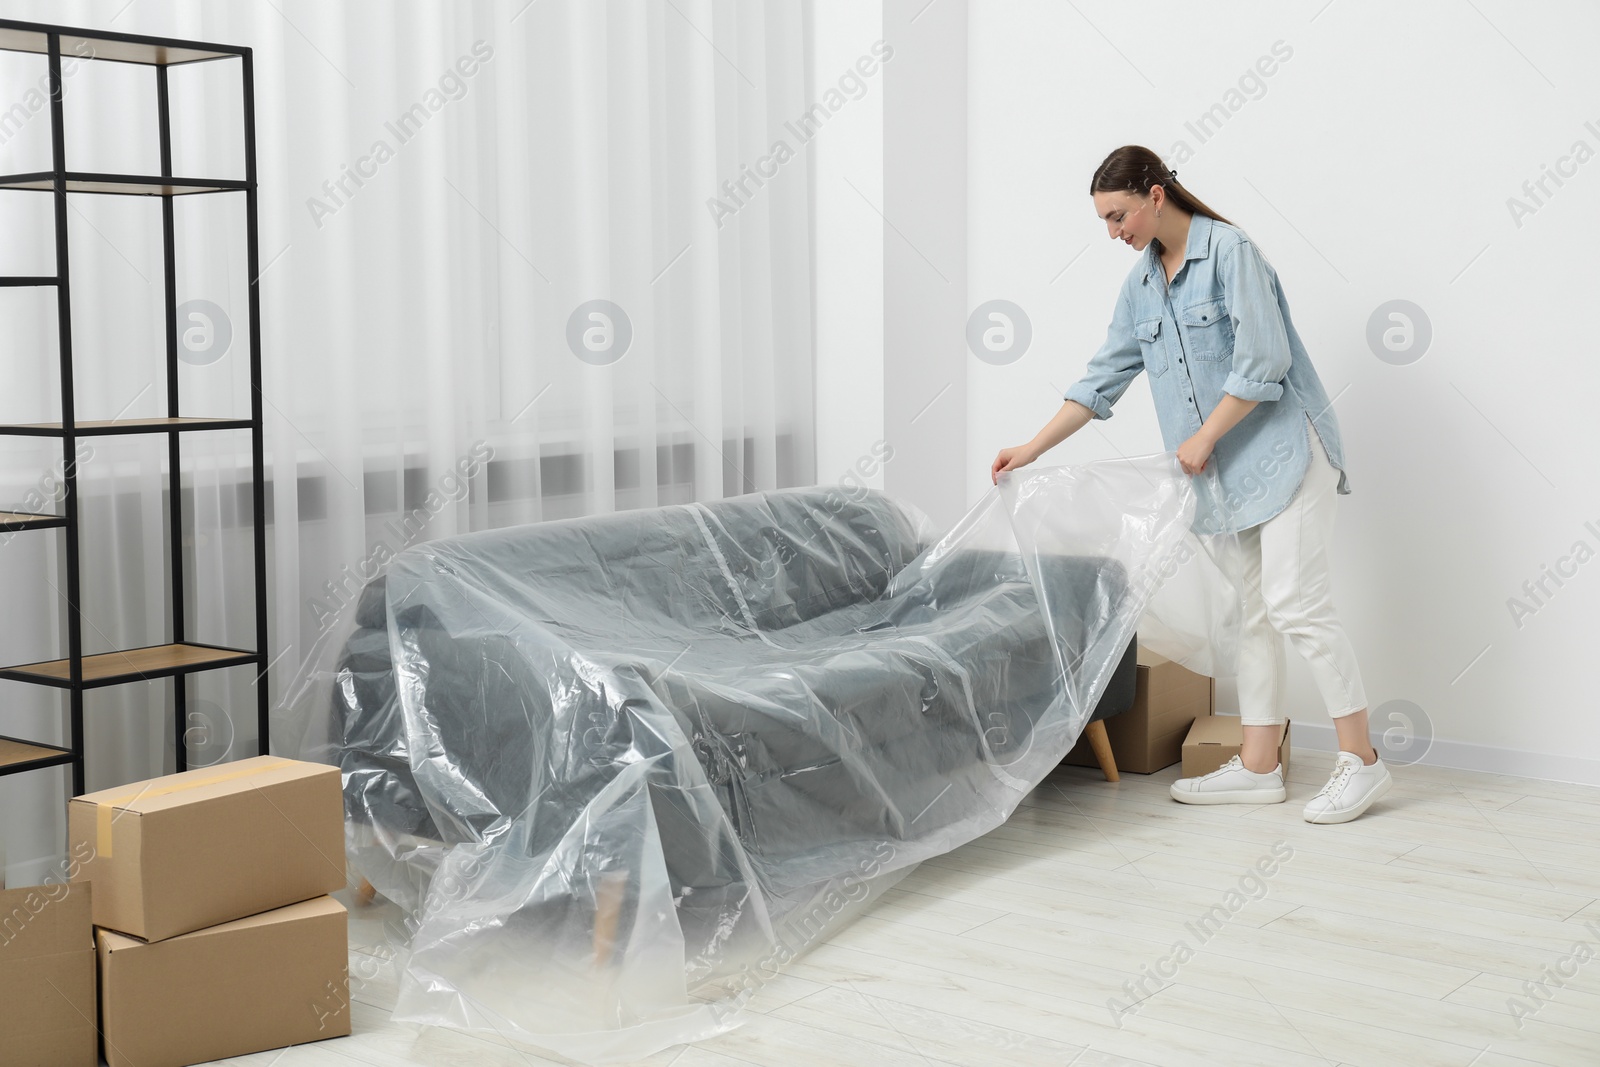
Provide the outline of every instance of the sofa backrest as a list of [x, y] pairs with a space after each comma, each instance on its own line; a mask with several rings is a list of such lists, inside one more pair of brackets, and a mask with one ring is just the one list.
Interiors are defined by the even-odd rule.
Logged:
[[471, 581], [493, 586], [496, 599], [567, 629], [577, 628], [601, 636], [635, 637], [657, 629], [776, 630], [882, 594], [892, 576], [921, 551], [917, 519], [877, 490], [806, 487], [754, 493], [727, 499], [543, 522], [438, 539], [407, 550], [403, 557], [419, 553]]
[[845, 490], [841, 487], [810, 487], [737, 497], [703, 504], [701, 514], [720, 568], [725, 567], [743, 603], [735, 608], [748, 611], [758, 630], [781, 629], [857, 602], [874, 600], [883, 594], [892, 577], [928, 546], [920, 541], [917, 520], [881, 492], [868, 489]]

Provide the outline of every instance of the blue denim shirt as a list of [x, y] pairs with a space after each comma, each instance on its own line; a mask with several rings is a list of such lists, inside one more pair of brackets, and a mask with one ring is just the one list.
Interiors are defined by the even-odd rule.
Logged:
[[1195, 433], [1226, 393], [1260, 403], [1217, 442], [1204, 476], [1193, 479], [1201, 499], [1192, 528], [1197, 534], [1236, 531], [1257, 525], [1283, 511], [1302, 483], [1312, 455], [1310, 434], [1313, 426], [1339, 478], [1337, 493], [1350, 493], [1337, 421], [1327, 395], [1296, 330], [1275, 271], [1241, 229], [1197, 213], [1190, 221], [1185, 260], [1169, 284], [1154, 241], [1150, 244], [1122, 286], [1105, 343], [1090, 360], [1084, 375], [1063, 394], [1105, 420], [1140, 369], [1146, 370], [1166, 450], [1173, 451]]

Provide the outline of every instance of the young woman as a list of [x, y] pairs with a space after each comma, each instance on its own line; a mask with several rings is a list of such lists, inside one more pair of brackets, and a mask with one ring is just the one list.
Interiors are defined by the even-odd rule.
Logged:
[[1174, 782], [1172, 798], [1194, 804], [1283, 802], [1287, 794], [1276, 752], [1282, 723], [1283, 637], [1305, 658], [1337, 730], [1340, 750], [1328, 783], [1305, 805], [1304, 818], [1316, 824], [1354, 820], [1391, 787], [1390, 773], [1370, 743], [1366, 695], [1354, 652], [1331, 601], [1328, 549], [1338, 494], [1349, 494], [1339, 430], [1328, 396], [1293, 325], [1276, 273], [1245, 233], [1189, 193], [1153, 151], [1140, 145], [1112, 151], [1093, 174], [1089, 193], [1110, 235], [1142, 254], [1121, 288], [1105, 343], [1089, 362], [1085, 375], [1066, 391], [1063, 407], [1029, 443], [999, 451], [991, 476], [1028, 464], [1095, 418], [1106, 419], [1135, 376], [1146, 370], [1165, 444], [1189, 475], [1215, 468], [1221, 500], [1204, 491], [1196, 533], [1238, 532], [1244, 555], [1245, 609], [1237, 676], [1243, 736], [1241, 753], [1216, 772]]

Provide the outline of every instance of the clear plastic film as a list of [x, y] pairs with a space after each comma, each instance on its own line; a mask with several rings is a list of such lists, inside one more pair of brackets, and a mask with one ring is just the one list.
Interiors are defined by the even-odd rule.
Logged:
[[1010, 505], [1019, 549], [1029, 559], [1075, 552], [1123, 561], [1132, 574], [1136, 564], [1124, 557], [1137, 546], [1153, 544], [1155, 524], [1165, 519], [1166, 493], [1181, 493], [1191, 518], [1184, 532], [1163, 531], [1163, 549], [1155, 558], [1154, 571], [1141, 571], [1136, 597], [1141, 607], [1137, 630], [1139, 645], [1207, 677], [1235, 676], [1244, 606], [1243, 560], [1239, 534], [1199, 532], [1222, 528], [1222, 495], [1214, 468], [1194, 478], [1184, 475], [1173, 452], [1121, 461], [1029, 469], [1002, 476], [1001, 491]]
[[276, 718], [279, 752], [342, 767], [350, 864], [403, 919], [384, 926], [400, 968], [397, 1020], [495, 1032], [588, 1063], [625, 1061], [734, 1028], [754, 991], [918, 865], [998, 826], [1074, 745], [1133, 637], [1188, 664], [1231, 663], [1237, 644], [1238, 575], [1227, 540], [1191, 533], [1200, 494], [1170, 452], [1132, 459], [1011, 472], [942, 536], [914, 509], [872, 489], [799, 488], [444, 538], [399, 552], [317, 644]]

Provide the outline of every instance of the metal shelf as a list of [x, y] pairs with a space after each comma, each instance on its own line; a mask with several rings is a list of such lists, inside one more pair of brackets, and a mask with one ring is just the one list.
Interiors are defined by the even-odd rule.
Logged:
[[38, 744], [0, 735], [0, 776], [55, 766], [71, 765], [76, 757], [71, 749]]
[[235, 58], [248, 53], [248, 49], [172, 39], [97, 31], [85, 31], [12, 20], [0, 20], [0, 50], [49, 55], [49, 34], [60, 33], [60, 53], [77, 58], [158, 66], [168, 66], [219, 59]]
[[[200, 431], [234, 429], [252, 429], [254, 420], [246, 418], [158, 417], [153, 418], [83, 421], [73, 423], [73, 432], [78, 436], [105, 436], [182, 431]], [[0, 436], [38, 436], [59, 437], [65, 434], [65, 424], [57, 422], [49, 423], [0, 424]]]
[[66, 526], [66, 520], [64, 516], [18, 512], [0, 511], [0, 532], [16, 532], [35, 529], [56, 528]]
[[[77, 421], [75, 409], [68, 198], [52, 195], [55, 261], [52, 275], [0, 276], [0, 287], [51, 287], [55, 294], [61, 391], [60, 422], [0, 425], [0, 436], [46, 437], [62, 441], [61, 515], [0, 512], [0, 531], [62, 528], [62, 609], [66, 657], [0, 668], [0, 678], [58, 688], [68, 695], [67, 745], [57, 746], [0, 736], [0, 774], [68, 764], [74, 796], [85, 791], [84, 693], [91, 688], [173, 677], [172, 725], [178, 771], [186, 769], [188, 674], [249, 664], [259, 672], [254, 684], [259, 753], [269, 752], [268, 633], [266, 573], [264, 407], [262, 388], [259, 275], [260, 257], [256, 177], [253, 62], [250, 48], [0, 20], [0, 51], [42, 54], [48, 67], [51, 162], [50, 170], [0, 176], [0, 189], [156, 197], [161, 204], [164, 270], [166, 417]], [[181, 442], [186, 431], [250, 430], [253, 501], [253, 568], [256, 651], [191, 641], [186, 616], [183, 492], [165, 493], [170, 540], [169, 643], [84, 656], [78, 486], [75, 451], [78, 437], [132, 434], [165, 434], [170, 485], [175, 491], [182, 466]], [[244, 193], [248, 329], [245, 351], [251, 384], [249, 417], [182, 417], [174, 197], [219, 192]], [[77, 59], [142, 64], [154, 67], [160, 167], [158, 176], [68, 171], [64, 110], [65, 62]], [[180, 177], [173, 174], [169, 68], [177, 64], [237, 58], [242, 94], [243, 180]]]
[[[81, 657], [81, 687], [90, 688], [155, 679], [258, 662], [261, 656], [251, 651], [187, 642], [178, 642]], [[70, 658], [0, 668], [0, 679], [23, 681], [60, 687], [72, 686]]]
[[[67, 172], [64, 177], [66, 191], [74, 193], [171, 196], [236, 191], [243, 191], [249, 187], [245, 181], [236, 180], [204, 179]], [[54, 172], [34, 172], [0, 176], [0, 189], [51, 191], [55, 189], [56, 176]]]

